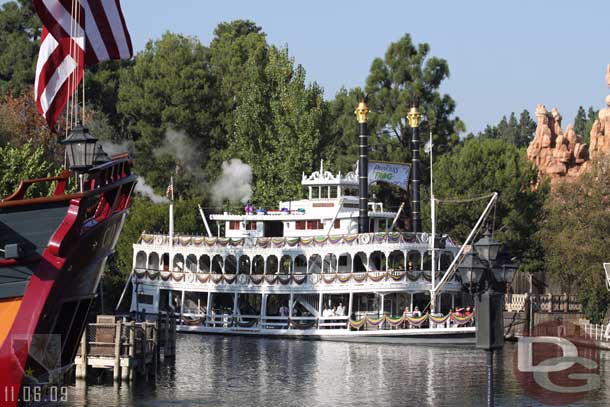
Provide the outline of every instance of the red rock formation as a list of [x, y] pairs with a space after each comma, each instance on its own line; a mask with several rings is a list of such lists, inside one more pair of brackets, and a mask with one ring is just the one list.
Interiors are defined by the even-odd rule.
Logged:
[[[606, 96], [606, 103], [607, 107], [599, 111], [598, 118], [593, 124], [590, 135], [590, 147], [582, 143], [582, 138], [576, 134], [572, 124], [567, 126], [565, 136], [561, 126], [561, 116], [555, 107], [550, 113], [541, 103], [536, 108], [536, 115], [538, 119], [538, 124], [535, 135], [527, 150], [528, 159], [534, 162], [539, 171], [539, 178], [547, 176], [551, 178], [552, 185], [562, 179], [574, 180], [588, 168], [588, 159], [594, 160], [603, 156], [610, 156], [610, 96]], [[606, 79], [610, 88], [610, 65], [607, 66]]]

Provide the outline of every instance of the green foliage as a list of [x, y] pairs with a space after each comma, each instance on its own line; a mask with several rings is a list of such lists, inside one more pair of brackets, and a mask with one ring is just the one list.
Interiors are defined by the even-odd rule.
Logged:
[[[169, 179], [176, 167], [189, 167], [192, 171], [179, 173], [177, 183], [181, 192], [186, 195], [201, 192], [202, 180], [195, 177], [193, 173], [201, 173], [204, 168], [207, 175], [218, 169], [217, 152], [223, 149], [226, 140], [220, 134], [218, 123], [218, 102], [215, 77], [211, 74], [209, 50], [196, 39], [166, 32], [160, 40], [148, 42], [145, 50], [136, 56], [133, 65], [121, 71], [117, 110], [125, 124], [130, 137], [135, 141], [136, 155], [136, 171], [146, 175], [147, 182], [159, 189], [169, 184]], [[171, 129], [184, 133], [192, 146], [200, 155], [195, 163], [180, 162], [181, 157], [161, 156], [155, 155], [155, 149], [162, 145], [166, 136], [166, 132]]]
[[[455, 110], [455, 103], [451, 96], [438, 92], [442, 82], [449, 77], [449, 67], [445, 59], [429, 56], [430, 47], [427, 43], [413, 44], [410, 34], [405, 34], [402, 38], [389, 46], [384, 58], [376, 58], [372, 63], [365, 90], [369, 99], [369, 108], [377, 114], [371, 116], [371, 123], [378, 131], [398, 139], [404, 147], [409, 147], [409, 128], [405, 120], [408, 110], [413, 103], [418, 103], [421, 112], [425, 114], [429, 121], [429, 128], [433, 130], [435, 147], [438, 152], [445, 152], [458, 142], [458, 133], [465, 128], [458, 118], [450, 118]], [[427, 127], [422, 127], [423, 132], [427, 134]], [[408, 157], [408, 152], [406, 148], [405, 153]]]
[[[5, 197], [15, 192], [21, 180], [54, 176], [58, 174], [59, 168], [52, 162], [45, 159], [45, 149], [40, 145], [36, 147], [29, 143], [27, 143], [19, 147], [15, 147], [9, 144], [4, 146], [0, 146], [0, 198]], [[34, 197], [47, 196], [50, 192], [50, 183], [33, 184], [28, 189], [26, 197]]]
[[527, 147], [533, 138], [536, 128], [536, 123], [532, 120], [528, 110], [523, 110], [519, 117], [519, 120], [517, 120], [515, 113], [511, 113], [508, 119], [504, 116], [498, 124], [494, 126], [488, 125], [483, 132], [479, 133], [479, 136], [494, 139], [501, 139], [519, 148]]
[[[542, 266], [540, 243], [533, 237], [538, 227], [537, 223], [546, 194], [545, 186], [533, 191], [532, 186], [536, 179], [536, 174], [525, 156], [525, 152], [504, 140], [479, 137], [466, 140], [454, 153], [440, 157], [434, 166], [434, 185], [435, 197], [439, 200], [480, 196], [496, 191], [499, 195], [495, 210], [489, 218], [489, 227], [495, 226], [497, 239], [506, 244], [511, 254], [519, 259], [522, 271], [536, 271]], [[487, 204], [488, 200], [481, 200], [467, 204], [441, 203], [437, 211], [437, 224], [440, 233], [447, 233], [454, 238], [464, 240]], [[423, 200], [425, 209], [429, 214], [429, 207]], [[429, 195], [429, 190], [424, 195]]]
[[590, 141], [590, 133], [594, 122], [597, 118], [598, 111], [597, 111], [590, 106], [587, 112], [582, 106], [580, 106], [575, 117], [574, 122], [574, 129], [577, 135], [581, 136], [584, 143], [588, 144]]
[[581, 176], [578, 182], [561, 183], [545, 205], [544, 219], [539, 234], [543, 243], [545, 255], [545, 271], [552, 281], [560, 283], [565, 291], [578, 294], [588, 318], [599, 323], [604, 317], [610, 304], [610, 295], [606, 289], [602, 263], [608, 261], [610, 238], [610, 162], [607, 157], [592, 161], [590, 171]]
[[[88, 108], [97, 112], [99, 114], [93, 120], [101, 120], [115, 124], [116, 129], [110, 139], [114, 141], [120, 141], [124, 136], [125, 129], [122, 128], [121, 117], [117, 110], [120, 81], [120, 74], [134, 63], [130, 60], [120, 60], [118, 61], [106, 61], [87, 69], [85, 73], [85, 82]], [[97, 133], [95, 137], [100, 137]]]
[[230, 137], [230, 145], [223, 155], [227, 158], [238, 158], [252, 166], [255, 181], [253, 201], [258, 205], [265, 206], [275, 206], [279, 200], [293, 198], [301, 194], [300, 180], [302, 172], [311, 172], [319, 156], [319, 147], [326, 110], [326, 105], [322, 99], [322, 90], [317, 84], [305, 85], [305, 70], [300, 66], [295, 66], [286, 49], [271, 47], [268, 52], [268, 60], [265, 70], [260, 72], [256, 59], [251, 58], [244, 67], [244, 71], [248, 78], [243, 90], [238, 94], [234, 130]]
[[0, 95], [4, 95], [9, 89], [16, 95], [20, 94], [34, 83], [35, 67], [39, 44], [41, 23], [35, 12], [31, 1], [25, 0], [5, 2], [0, 9]]

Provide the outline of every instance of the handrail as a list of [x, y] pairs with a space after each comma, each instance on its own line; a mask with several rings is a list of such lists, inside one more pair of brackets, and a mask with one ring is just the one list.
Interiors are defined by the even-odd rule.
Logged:
[[28, 188], [32, 185], [39, 183], [50, 183], [55, 181], [59, 181], [53, 193], [53, 196], [61, 195], [65, 192], [65, 187], [69, 178], [70, 174], [69, 170], [64, 169], [59, 176], [21, 180], [19, 185], [17, 189], [14, 193], [3, 199], [0, 202], [14, 201], [23, 199], [26, 193]]

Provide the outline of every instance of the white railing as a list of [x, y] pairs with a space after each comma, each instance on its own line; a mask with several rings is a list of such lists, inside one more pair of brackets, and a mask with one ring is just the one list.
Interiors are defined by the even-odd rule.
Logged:
[[585, 323], [581, 326], [583, 329], [583, 333], [585, 338], [587, 338], [599, 341], [610, 341], [610, 324], [606, 325]]
[[518, 312], [525, 311], [525, 308], [527, 300], [528, 294], [509, 294], [505, 296], [505, 310], [509, 312]]
[[[564, 294], [559, 295], [549, 294], [535, 294], [530, 297], [536, 311], [549, 312], [559, 312], [574, 313], [581, 312], [582, 308], [576, 296]], [[526, 311], [526, 305], [529, 294], [509, 294], [505, 296], [505, 310], [511, 312], [517, 312]]]

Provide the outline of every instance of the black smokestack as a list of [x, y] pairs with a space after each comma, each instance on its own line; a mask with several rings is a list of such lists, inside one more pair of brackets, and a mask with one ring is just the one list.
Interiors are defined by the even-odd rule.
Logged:
[[413, 106], [410, 110], [407, 116], [412, 132], [411, 144], [412, 152], [412, 167], [411, 196], [412, 224], [413, 232], [422, 232], [421, 221], [420, 196], [420, 181], [419, 164], [420, 160], [419, 156], [420, 144], [419, 127], [421, 120], [421, 116], [416, 106]]
[[358, 233], [369, 233], [368, 204], [368, 130], [367, 119], [368, 109], [365, 100], [361, 100], [358, 105], [355, 113], [357, 117], [359, 130], [359, 166], [358, 170], [359, 174], [359, 212]]

